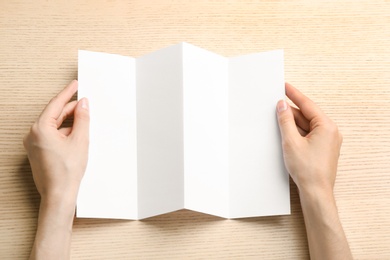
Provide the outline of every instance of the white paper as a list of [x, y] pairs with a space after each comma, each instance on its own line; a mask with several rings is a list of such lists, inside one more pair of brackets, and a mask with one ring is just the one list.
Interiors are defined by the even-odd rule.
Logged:
[[137, 162], [136, 115], [135, 58], [109, 54], [84, 51], [79, 51], [79, 73], [78, 77], [79, 83], [78, 98], [88, 97], [90, 108], [90, 135], [89, 158], [86, 172], [82, 181], [77, 200], [77, 217], [125, 218], [137, 219], [137, 192], [138, 188], [137, 181]]
[[275, 103], [284, 97], [283, 51], [272, 51], [263, 53], [246, 55], [229, 59], [229, 164], [230, 186], [230, 218], [287, 214], [290, 214], [289, 187], [289, 178], [284, 166], [281, 147], [281, 143], [275, 110]]
[[88, 97], [90, 101], [91, 118], [89, 163], [79, 192], [77, 217], [141, 219], [185, 208], [226, 218], [235, 218], [286, 214], [290, 213], [288, 174], [285, 172], [275, 110], [276, 102], [284, 97], [283, 51], [274, 51], [231, 58], [227, 58], [186, 43], [182, 43], [152, 53], [136, 59], [117, 55], [79, 51], [79, 97]]
[[184, 174], [185, 186], [185, 208], [222, 217], [229, 218], [229, 201], [228, 136], [228, 59], [216, 54], [188, 44], [183, 44], [183, 70], [184, 80], [183, 84], [184, 92], [183, 100], [184, 112], [184, 148], [185, 170]]
[[144, 218], [177, 210], [184, 207], [183, 182], [183, 133], [182, 88], [182, 49], [180, 45], [175, 45], [144, 56], [137, 59], [136, 77], [137, 87], [137, 122], [138, 144], [138, 207], [139, 211], [138, 218]]

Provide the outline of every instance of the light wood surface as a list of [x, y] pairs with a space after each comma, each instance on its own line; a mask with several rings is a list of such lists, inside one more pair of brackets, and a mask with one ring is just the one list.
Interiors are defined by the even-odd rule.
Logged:
[[[355, 259], [390, 259], [390, 1], [384, 1], [150, 1], [78, 1], [74, 0], [52, 1], [12, 1], [0, 0], [0, 259], [26, 259], [31, 248], [36, 227], [39, 199], [22, 144], [22, 138], [45, 105], [64, 85], [77, 76], [77, 49], [83, 49], [138, 56], [183, 40], [226, 56], [230, 56], [281, 48], [285, 50], [285, 78], [318, 103], [339, 126], [344, 138], [335, 190], [340, 216]], [[309, 257], [303, 220], [296, 188], [291, 184], [292, 215], [288, 216], [265, 217], [235, 220], [228, 220], [184, 210], [140, 221], [81, 219], [75, 220], [71, 255], [73, 259], [278, 259], [305, 259]]]

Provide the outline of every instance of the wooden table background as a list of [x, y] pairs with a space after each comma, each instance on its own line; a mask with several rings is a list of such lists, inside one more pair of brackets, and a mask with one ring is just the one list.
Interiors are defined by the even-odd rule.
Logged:
[[[77, 49], [83, 49], [122, 54], [136, 57], [178, 42], [185, 41], [226, 56], [230, 56], [281, 48], [285, 49], [285, 65], [286, 79], [312, 98], [338, 123], [344, 138], [335, 192], [341, 219], [355, 259], [390, 259], [390, 14], [390, 1], [172, 1], [118, 1], [114, 0], [14, 1], [0, 0], [0, 259], [25, 259], [29, 254], [35, 233], [39, 201], [22, 143], [23, 136], [50, 98], [77, 75]], [[288, 216], [263, 217], [237, 220], [228, 220], [184, 210], [140, 221], [75, 219], [71, 254], [73, 259], [188, 259], [305, 259], [309, 258], [303, 219], [296, 188], [291, 184], [292, 215]]]

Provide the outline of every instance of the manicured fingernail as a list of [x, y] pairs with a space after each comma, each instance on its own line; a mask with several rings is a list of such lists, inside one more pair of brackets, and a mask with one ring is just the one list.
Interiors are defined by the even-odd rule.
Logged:
[[277, 105], [277, 111], [280, 112], [285, 111], [287, 108], [287, 104], [285, 100], [280, 100]]
[[83, 98], [82, 100], [81, 98], [81, 107], [84, 109], [88, 110], [89, 107], [88, 100], [87, 98]]

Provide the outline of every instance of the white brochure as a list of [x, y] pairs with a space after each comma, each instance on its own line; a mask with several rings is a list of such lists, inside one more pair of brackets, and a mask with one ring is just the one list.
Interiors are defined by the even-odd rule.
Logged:
[[138, 58], [79, 50], [78, 78], [79, 82], [78, 98], [88, 97], [90, 106], [90, 141], [88, 166], [80, 188], [77, 203], [77, 217], [94, 218], [141, 219], [182, 209], [187, 209], [227, 218], [236, 218], [290, 214], [289, 177], [284, 167], [279, 130], [276, 115], [276, 102], [285, 97], [283, 51], [279, 50], [228, 58], [186, 43], [181, 43]]

